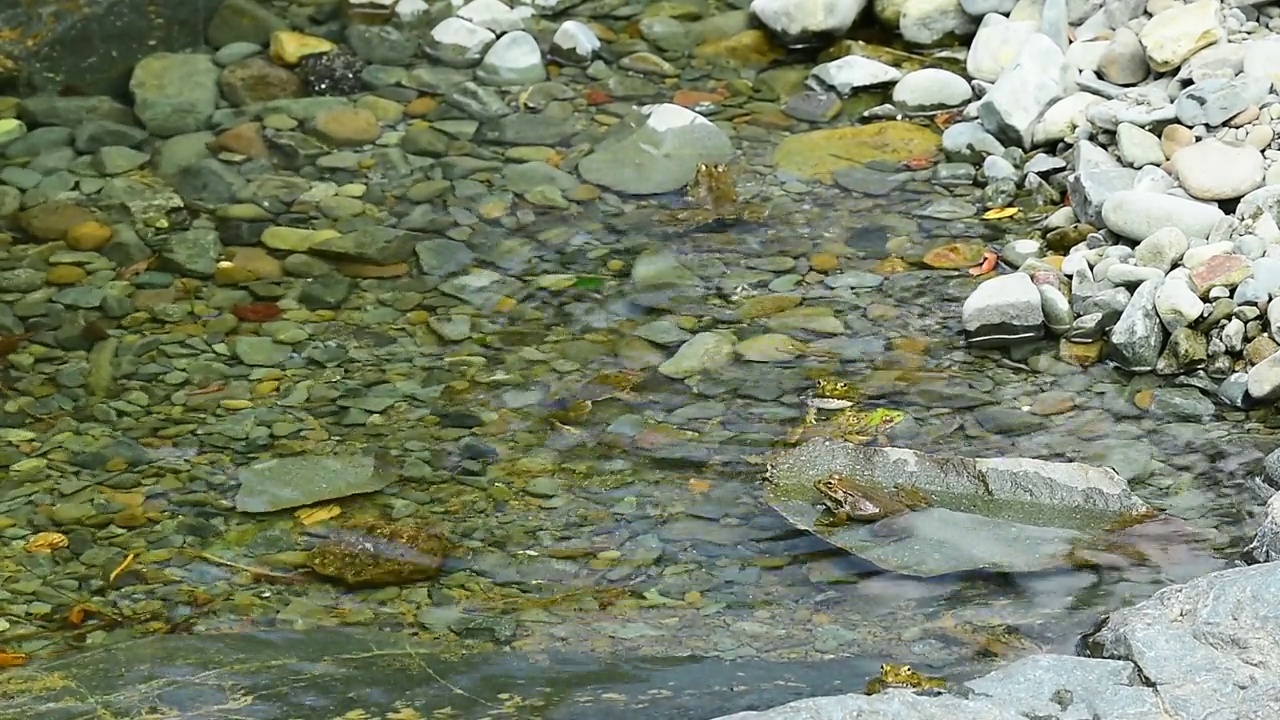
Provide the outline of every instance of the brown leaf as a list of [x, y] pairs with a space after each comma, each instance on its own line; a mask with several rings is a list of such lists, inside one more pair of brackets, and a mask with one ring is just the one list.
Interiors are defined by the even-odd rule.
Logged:
[[13, 653], [0, 651], [0, 668], [5, 667], [19, 667], [25, 665], [28, 659], [27, 654], [17, 653]]
[[55, 550], [67, 547], [69, 543], [68, 538], [63, 534], [56, 532], [41, 532], [31, 537], [25, 545], [25, 549], [30, 552], [51, 552]]

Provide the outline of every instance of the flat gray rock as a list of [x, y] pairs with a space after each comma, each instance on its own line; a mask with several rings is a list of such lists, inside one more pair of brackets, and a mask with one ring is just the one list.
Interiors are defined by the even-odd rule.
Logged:
[[259, 461], [238, 469], [236, 473], [241, 483], [235, 502], [238, 511], [260, 513], [304, 506], [318, 502], [381, 490], [397, 478], [389, 460], [371, 455], [352, 454], [321, 456], [305, 455]]
[[[802, 528], [889, 571], [926, 577], [974, 569], [1029, 572], [1062, 565], [1077, 540], [1128, 517], [1151, 513], [1151, 508], [1130, 491], [1125, 480], [1112, 470], [1076, 463], [1058, 463], [1022, 458], [977, 459], [926, 455], [901, 448], [876, 448], [820, 438], [778, 455], [769, 465], [765, 497], [768, 503], [797, 527]], [[866, 484], [890, 490], [908, 485], [927, 494], [933, 506], [870, 523], [855, 523], [838, 527], [820, 527], [815, 523], [824, 512], [813, 482], [837, 473]]]
[[1114, 613], [1092, 641], [1106, 657], [1132, 661], [1153, 684], [1162, 701], [1165, 717], [1171, 720], [1217, 718], [1240, 720], [1280, 718], [1280, 615], [1275, 609], [1280, 592], [1280, 564], [1269, 563], [1213, 573], [1183, 585], [1166, 588], [1141, 604]]

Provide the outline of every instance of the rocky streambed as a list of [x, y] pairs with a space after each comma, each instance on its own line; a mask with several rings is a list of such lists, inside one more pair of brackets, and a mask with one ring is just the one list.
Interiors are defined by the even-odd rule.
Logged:
[[[1270, 117], [1267, 94], [1249, 120], [1224, 130], [1175, 113], [1190, 136], [1133, 115], [1144, 81], [1211, 52], [1198, 47], [1171, 66], [1148, 47], [1182, 47], [1185, 21], [1143, 24], [1140, 8], [974, 7], [908, 1], [895, 16], [900, 34], [915, 44], [977, 31], [967, 53], [835, 39], [853, 26], [858, 4], [508, 6], [222, 1], [189, 48], [142, 55], [128, 68], [127, 95], [83, 94], [71, 76], [30, 83], [46, 92], [0, 99], [0, 712], [135, 712], [144, 675], [112, 675], [92, 658], [114, 657], [112, 648], [173, 658], [155, 671], [224, 673], [208, 686], [168, 695], [171, 710], [263, 701], [299, 676], [298, 658], [362, 679], [369, 701], [334, 711], [393, 712], [364, 662], [333, 633], [387, 649], [389, 661], [457, 679], [480, 711], [575, 717], [608, 698], [559, 690], [530, 705], [502, 707], [512, 684], [467, 674], [465, 661], [507, 652], [530, 669], [530, 683], [557, 688], [556, 664], [588, 663], [580, 682], [618, 683], [663, 658], [708, 658], [689, 672], [727, 686], [734, 661], [759, 692], [681, 695], [680, 710], [703, 718], [805, 695], [857, 691], [881, 663], [905, 663], [952, 679], [1031, 657], [1009, 673], [1040, 673], [1037, 653], [1069, 653], [1100, 616], [1229, 564], [1248, 546], [1268, 495], [1265, 457], [1275, 447], [1266, 393], [1254, 393], [1250, 363], [1272, 332], [1258, 287], [1266, 271], [1266, 216], [1244, 199], [1211, 207], [1180, 195], [1163, 166], [1173, 153], [1158, 137], [1261, 143]], [[1171, 522], [1141, 522], [1093, 543], [1091, 521], [1047, 532], [1042, 552], [1004, 558], [1004, 566], [974, 552], [972, 539], [1037, 525], [1024, 512], [946, 533], [982, 513], [946, 491], [1000, 478], [1000, 463], [1023, 458], [1093, 465], [1126, 499]], [[812, 462], [798, 466], [810, 496], [786, 509], [763, 481], [777, 453], [850, 443], [858, 457], [948, 458], [929, 509], [865, 528], [813, 533]], [[1230, 48], [1263, 38], [1265, 14], [1216, 7], [1208, 34]], [[1152, 701], [1129, 664], [1083, 665], [1068, 692], [1083, 698], [1091, 682], [1133, 685], [1135, 702]], [[215, 661], [257, 643], [270, 658], [253, 693], [236, 695], [237, 666]], [[1167, 166], [1191, 198], [1238, 164]], [[1181, 266], [1199, 306], [1176, 295], [1185, 324], [1168, 326], [1161, 298]], [[949, 563], [924, 568], [906, 539], [930, 533]], [[910, 712], [930, 712], [898, 690], [851, 703], [906, 703]], [[1098, 635], [1113, 657], [1128, 661], [1121, 630]], [[1265, 569], [1235, 571], [1243, 595]], [[1136, 75], [1129, 23], [1149, 71]], [[1271, 556], [1266, 534], [1248, 551]]]

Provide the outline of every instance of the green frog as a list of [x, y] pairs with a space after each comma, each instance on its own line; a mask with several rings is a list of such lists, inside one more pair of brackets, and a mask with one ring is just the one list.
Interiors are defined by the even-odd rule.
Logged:
[[924, 675], [916, 671], [906, 664], [886, 663], [881, 665], [879, 675], [870, 679], [866, 685], [866, 694], [873, 695], [887, 689], [896, 688], [915, 690], [947, 690], [947, 683], [942, 679]]
[[837, 472], [815, 481], [814, 487], [820, 493], [829, 512], [817, 520], [820, 526], [839, 526], [854, 522], [869, 522], [927, 507], [931, 504], [930, 498], [918, 488], [911, 486], [895, 488], [885, 488], [859, 482]]
[[[833, 377], [821, 377], [816, 380], [814, 388], [803, 396], [807, 411], [801, 423], [790, 430], [786, 437], [787, 444], [795, 444], [814, 437], [823, 437], [854, 443], [873, 441], [883, 443], [885, 431], [901, 423], [907, 417], [905, 412], [891, 408], [862, 409], [857, 406], [862, 394], [854, 383]], [[819, 411], [837, 411], [835, 415], [820, 421], [818, 415]]]

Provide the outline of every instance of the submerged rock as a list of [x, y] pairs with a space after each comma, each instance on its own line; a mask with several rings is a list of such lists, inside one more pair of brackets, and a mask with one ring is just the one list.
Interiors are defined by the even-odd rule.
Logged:
[[374, 587], [408, 584], [434, 578], [439, 574], [451, 544], [440, 531], [407, 523], [374, 522], [363, 526], [330, 530], [321, 535], [325, 539], [310, 552], [308, 564], [315, 572], [353, 587]]

